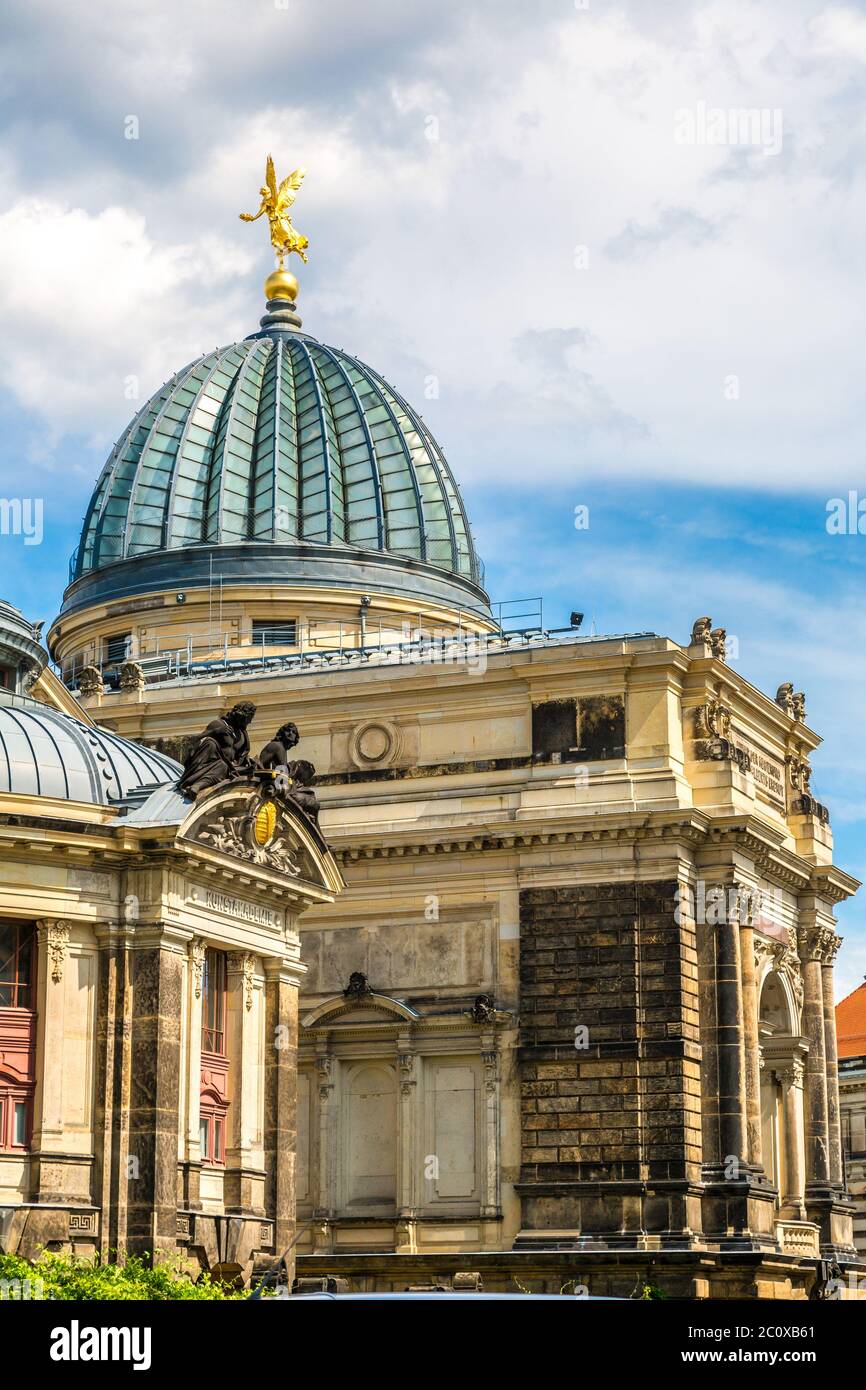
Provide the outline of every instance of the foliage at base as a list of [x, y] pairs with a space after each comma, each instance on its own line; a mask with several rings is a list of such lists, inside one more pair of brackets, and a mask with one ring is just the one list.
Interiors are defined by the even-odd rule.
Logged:
[[93, 1263], [68, 1255], [45, 1251], [32, 1261], [0, 1253], [0, 1300], [54, 1299], [67, 1301], [88, 1300], [124, 1300], [141, 1301], [196, 1300], [222, 1301], [244, 1299], [247, 1294], [216, 1282], [207, 1274], [200, 1274], [194, 1283], [186, 1270], [166, 1264], [150, 1267], [141, 1256], [130, 1256], [122, 1263]]

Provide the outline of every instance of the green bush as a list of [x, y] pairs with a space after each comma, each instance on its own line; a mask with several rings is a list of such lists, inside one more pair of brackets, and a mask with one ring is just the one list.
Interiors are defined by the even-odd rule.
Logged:
[[117, 1300], [156, 1301], [189, 1299], [215, 1301], [244, 1299], [248, 1294], [224, 1286], [202, 1273], [194, 1283], [187, 1272], [167, 1265], [148, 1266], [141, 1257], [131, 1256], [123, 1263], [91, 1263], [69, 1255], [45, 1252], [32, 1262], [16, 1256], [0, 1254], [0, 1299], [27, 1296], [25, 1292], [18, 1292], [29, 1282], [30, 1297], [38, 1296], [66, 1301], [91, 1300]]

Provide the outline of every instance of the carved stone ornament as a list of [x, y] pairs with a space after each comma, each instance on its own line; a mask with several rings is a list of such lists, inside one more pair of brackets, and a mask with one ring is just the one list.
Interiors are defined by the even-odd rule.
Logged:
[[344, 997], [348, 999], [359, 999], [374, 994], [367, 977], [363, 972], [358, 971], [351, 973], [347, 987], [343, 991]]
[[293, 878], [304, 877], [311, 881], [316, 875], [309, 855], [299, 840], [293, 824], [281, 799], [276, 796], [243, 790], [234, 802], [223, 802], [199, 823], [195, 832], [196, 839], [214, 850]]
[[62, 921], [43, 921], [38, 924], [38, 937], [45, 947], [47, 954], [51, 980], [55, 985], [62, 981], [65, 962], [68, 955], [70, 923]]
[[776, 1070], [776, 1075], [779, 1081], [787, 1087], [803, 1087], [805, 1068], [803, 1061], [798, 1058], [792, 1058], [788, 1064], [780, 1070]]
[[333, 1090], [334, 1084], [332, 1080], [333, 1064], [333, 1058], [329, 1053], [316, 1056], [315, 1063], [319, 1088], [319, 1095], [322, 1100], [327, 1100]]
[[496, 1050], [488, 1050], [481, 1053], [484, 1072], [484, 1078], [485, 1090], [488, 1095], [496, 1094], [498, 1075], [498, 1054]]
[[101, 671], [95, 665], [87, 665], [82, 668], [78, 675], [78, 689], [80, 694], [85, 697], [104, 693], [104, 684]]
[[493, 996], [485, 993], [476, 997], [473, 1004], [471, 1014], [474, 1024], [487, 1024], [494, 1021], [496, 1012]]
[[695, 736], [701, 739], [728, 738], [731, 730], [731, 710], [716, 698], [712, 698], [706, 703], [696, 708], [694, 712], [694, 722]]
[[802, 1009], [804, 989], [800, 961], [796, 951], [790, 941], [785, 941], [756, 936], [754, 946], [756, 971], [760, 977], [765, 962], [769, 961], [771, 970], [785, 976], [790, 986], [798, 1009]]
[[792, 718], [798, 721], [805, 721], [806, 715], [806, 698], [804, 692], [795, 692], [791, 682], [784, 682], [778, 688], [775, 699], [777, 704]]
[[397, 1059], [400, 1074], [401, 1090], [401, 1095], [405, 1097], [410, 1096], [415, 1085], [415, 1055], [411, 1053], [399, 1053]]
[[809, 795], [811, 791], [810, 784], [812, 769], [809, 762], [797, 754], [788, 754], [785, 761], [788, 771], [789, 783], [793, 789], [805, 795]]
[[711, 648], [711, 640], [712, 620], [708, 615], [697, 619], [693, 625], [691, 637], [691, 646], [704, 646], [707, 650], [709, 655]]
[[133, 661], [126, 661], [121, 664], [119, 676], [120, 689], [125, 692], [136, 692], [145, 688], [146, 682], [144, 672], [140, 664]]
[[248, 1012], [252, 1009], [254, 994], [254, 976], [256, 959], [253, 954], [244, 952], [229, 952], [228, 957], [228, 967], [230, 971], [239, 973], [242, 979], [245, 1007]]
[[204, 940], [200, 938], [194, 938], [190, 944], [190, 956], [193, 974], [195, 999], [200, 999], [202, 995], [204, 968], [207, 948]]
[[799, 951], [801, 959], [806, 960], [818, 961], [827, 965], [832, 965], [843, 939], [829, 926], [819, 926], [810, 930], [805, 928], [799, 932]]
[[710, 637], [710, 643], [712, 655], [717, 659], [723, 661], [726, 659], [726, 629], [722, 628], [717, 628], [712, 630]]

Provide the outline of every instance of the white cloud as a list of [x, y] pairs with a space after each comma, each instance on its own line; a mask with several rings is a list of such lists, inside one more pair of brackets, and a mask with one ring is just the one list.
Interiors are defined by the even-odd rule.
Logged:
[[[25, 409], [43, 418], [55, 434], [70, 432], [100, 433], [118, 426], [136, 409], [131, 378], [137, 378], [141, 400], [185, 362], [224, 336], [239, 276], [248, 271], [251, 258], [229, 242], [208, 234], [182, 245], [154, 245], [139, 214], [117, 206], [95, 214], [44, 199], [25, 197], [0, 217], [0, 260], [5, 268], [0, 287], [0, 314], [5, 328], [0, 338], [0, 380]], [[214, 287], [227, 286], [228, 303], [222, 305]]]

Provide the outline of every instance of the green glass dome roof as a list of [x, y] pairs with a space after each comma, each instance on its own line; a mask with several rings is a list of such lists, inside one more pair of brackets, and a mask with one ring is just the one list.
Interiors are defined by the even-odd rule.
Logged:
[[401, 557], [466, 580], [486, 606], [481, 573], [460, 494], [442, 451], [419, 416], [378, 373], [348, 354], [281, 325], [212, 352], [182, 370], [155, 393], [120, 438], [105, 465], [87, 511], [70, 577], [73, 582], [136, 557], [203, 547], [307, 545]]

